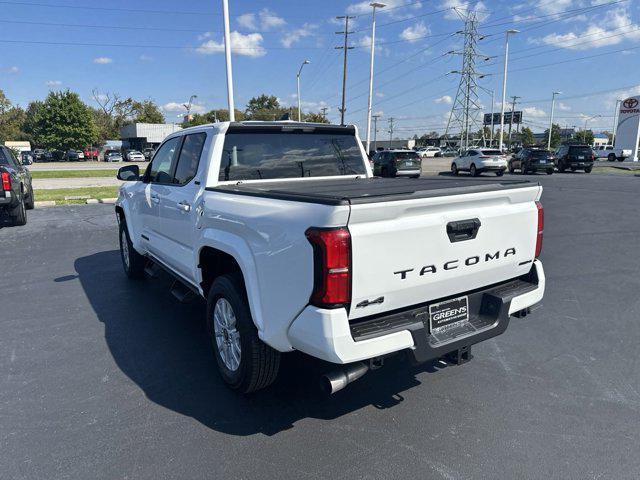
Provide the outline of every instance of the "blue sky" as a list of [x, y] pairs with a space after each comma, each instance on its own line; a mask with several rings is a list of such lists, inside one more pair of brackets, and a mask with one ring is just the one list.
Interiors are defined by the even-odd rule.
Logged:
[[[602, 115], [587, 122], [594, 130], [611, 129], [615, 99], [640, 93], [640, 4], [637, 0], [534, 0], [525, 2], [494, 0], [468, 2], [461, 0], [387, 0], [388, 7], [379, 11], [378, 18], [374, 112], [381, 113], [380, 134], [386, 137], [387, 119], [394, 116], [398, 137], [434, 130], [442, 131], [457, 88], [458, 76], [446, 74], [460, 67], [460, 56], [445, 53], [461, 49], [462, 36], [454, 34], [463, 26], [453, 7], [463, 12], [473, 10], [482, 18], [479, 31], [487, 36], [478, 45], [482, 53], [496, 58], [478, 61], [477, 70], [490, 75], [479, 81], [483, 87], [495, 91], [496, 104], [501, 94], [504, 30], [514, 27], [522, 31], [511, 39], [507, 96], [519, 95], [526, 122], [536, 131], [543, 131], [548, 121], [551, 91], [561, 91], [555, 116], [561, 125], [583, 127], [587, 116]], [[168, 121], [176, 121], [190, 95], [198, 95], [194, 112], [226, 107], [226, 85], [222, 44], [221, 0], [192, 0], [185, 2], [162, 0], [105, 0], [101, 2], [62, 0], [0, 0], [0, 87], [13, 102], [25, 106], [31, 100], [44, 98], [50, 89], [70, 88], [91, 104], [92, 89], [141, 99], [150, 97], [163, 107]], [[326, 0], [229, 0], [235, 51], [233, 59], [236, 106], [242, 108], [250, 97], [262, 93], [275, 94], [284, 104], [296, 104], [295, 74], [304, 59], [311, 61], [302, 72], [302, 98], [305, 111], [327, 107], [330, 120], [337, 121], [342, 75], [341, 39], [335, 32], [343, 28], [333, 17], [347, 13], [357, 16], [353, 21], [347, 85], [347, 121], [365, 127], [371, 20], [369, 2]], [[482, 104], [490, 111], [490, 96], [480, 91]]]

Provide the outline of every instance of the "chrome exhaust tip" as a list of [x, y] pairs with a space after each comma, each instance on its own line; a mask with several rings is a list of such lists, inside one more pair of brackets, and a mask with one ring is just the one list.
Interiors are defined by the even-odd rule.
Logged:
[[370, 370], [369, 365], [361, 362], [348, 365], [336, 370], [323, 375], [320, 380], [320, 385], [323, 392], [328, 395], [331, 395], [345, 388], [349, 384], [365, 375]]

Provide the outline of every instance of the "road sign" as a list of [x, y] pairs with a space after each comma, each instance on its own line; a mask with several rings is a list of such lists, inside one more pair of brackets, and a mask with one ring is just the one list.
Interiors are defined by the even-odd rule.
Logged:
[[[515, 111], [513, 117], [513, 124], [520, 124], [522, 121], [522, 111]], [[491, 113], [487, 114], [484, 114], [483, 125], [492, 125], [491, 117]], [[511, 123], [511, 111], [505, 112], [504, 117], [504, 124], [507, 125]], [[494, 126], [500, 125], [500, 113], [493, 113], [493, 122]]]
[[615, 139], [615, 146], [619, 148], [632, 150], [631, 160], [637, 161], [638, 153], [638, 144], [640, 137], [640, 96], [624, 99], [620, 106], [618, 122]]

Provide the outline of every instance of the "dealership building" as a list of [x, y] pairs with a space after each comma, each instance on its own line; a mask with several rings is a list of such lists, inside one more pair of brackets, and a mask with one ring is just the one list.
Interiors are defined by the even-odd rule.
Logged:
[[127, 149], [132, 149], [141, 151], [145, 148], [157, 148], [163, 140], [169, 135], [182, 129], [179, 124], [161, 124], [139, 123], [134, 123], [122, 127], [120, 132], [122, 143], [122, 148]]

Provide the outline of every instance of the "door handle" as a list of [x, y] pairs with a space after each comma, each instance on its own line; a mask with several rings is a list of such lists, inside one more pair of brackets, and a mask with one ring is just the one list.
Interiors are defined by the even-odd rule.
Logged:
[[153, 194], [149, 196], [152, 202], [158, 204], [160, 201], [160, 197], [157, 195]]
[[449, 222], [446, 228], [448, 237], [452, 243], [468, 240], [475, 239], [477, 235], [478, 231], [481, 226], [481, 221], [477, 218], [465, 220]]
[[182, 201], [177, 204], [179, 209], [185, 211], [185, 212], [189, 212], [191, 209], [191, 205], [185, 201]]

